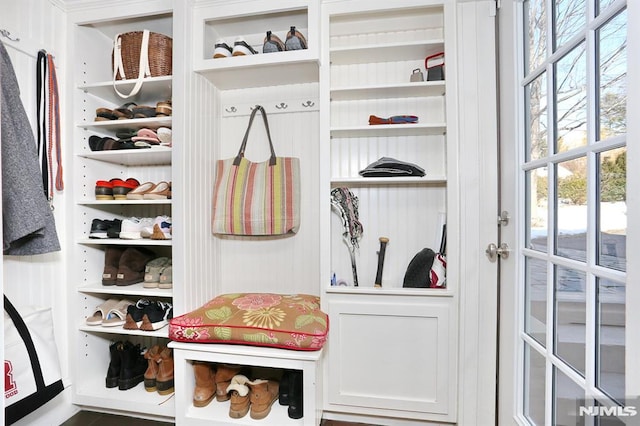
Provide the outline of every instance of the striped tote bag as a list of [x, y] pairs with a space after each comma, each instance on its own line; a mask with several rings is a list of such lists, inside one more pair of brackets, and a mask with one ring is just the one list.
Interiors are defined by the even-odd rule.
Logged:
[[[236, 157], [217, 161], [213, 202], [212, 233], [220, 235], [268, 236], [297, 233], [300, 223], [300, 172], [299, 159], [292, 157], [277, 157], [274, 150], [266, 114], [263, 106], [257, 105], [253, 110], [239, 151]], [[269, 160], [262, 162], [252, 162], [244, 157], [248, 137], [254, 118], [258, 111], [262, 114], [271, 153]]]

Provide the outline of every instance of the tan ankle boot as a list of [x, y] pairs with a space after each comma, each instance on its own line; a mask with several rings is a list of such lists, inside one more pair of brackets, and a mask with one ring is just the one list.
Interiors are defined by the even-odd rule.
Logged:
[[216, 371], [215, 375], [216, 395], [216, 399], [220, 402], [229, 400], [229, 396], [227, 393], [227, 388], [229, 385], [232, 378], [236, 375], [240, 373], [242, 366], [219, 364]]
[[265, 418], [270, 412], [272, 404], [278, 399], [279, 393], [279, 383], [273, 380], [256, 379], [256, 380], [247, 382], [250, 388], [250, 400], [251, 404], [250, 409], [250, 416], [252, 419], [259, 420]]
[[164, 347], [160, 352], [157, 358], [158, 367], [158, 371], [156, 379], [156, 384], [157, 390], [160, 395], [166, 395], [172, 393], [174, 390], [174, 363], [172, 355], [172, 349]]
[[237, 375], [232, 378], [230, 383], [227, 388], [227, 392], [230, 396], [230, 401], [229, 416], [232, 418], [241, 418], [245, 416], [249, 410], [250, 406], [250, 398], [249, 394], [250, 390], [246, 383], [250, 381], [245, 375]]
[[157, 358], [161, 350], [160, 346], [156, 345], [146, 351], [143, 358], [147, 359], [148, 367], [144, 374], [144, 386], [146, 391], [151, 392], [156, 391], [156, 379], [158, 372], [158, 367]]
[[214, 371], [210, 362], [194, 361], [193, 366], [195, 378], [195, 386], [194, 390], [193, 403], [195, 407], [203, 407], [209, 404], [216, 394], [216, 385], [214, 379]]

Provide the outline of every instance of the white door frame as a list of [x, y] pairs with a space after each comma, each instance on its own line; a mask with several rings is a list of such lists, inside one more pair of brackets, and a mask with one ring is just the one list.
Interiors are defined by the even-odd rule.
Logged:
[[497, 294], [498, 270], [496, 262], [491, 262], [484, 253], [488, 243], [498, 243], [497, 210], [498, 203], [497, 124], [497, 90], [496, 75], [495, 0], [459, 1], [457, 7], [456, 55], [458, 75], [457, 84], [459, 144], [458, 163], [460, 195], [459, 217], [460, 277], [460, 303], [459, 307], [460, 329], [459, 342], [458, 425], [488, 425], [494, 423], [495, 408], [497, 335], [497, 319], [498, 307]]

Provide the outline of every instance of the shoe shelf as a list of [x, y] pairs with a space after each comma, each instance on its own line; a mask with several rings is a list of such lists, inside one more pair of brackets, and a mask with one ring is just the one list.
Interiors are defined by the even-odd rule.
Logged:
[[[240, 9], [236, 4], [198, 7], [194, 7], [194, 39], [195, 43], [194, 70], [204, 76], [220, 90], [237, 89], [317, 82], [319, 77], [319, 4], [314, 0], [305, 1], [293, 0], [267, 3], [256, 0], [245, 2]], [[263, 53], [263, 43], [268, 30], [284, 42], [292, 25], [306, 38], [308, 48], [304, 49], [269, 53]], [[212, 58], [217, 40], [223, 40], [232, 48], [237, 37], [241, 37], [258, 53], [253, 55]]]
[[79, 239], [76, 243], [86, 245], [105, 246], [120, 245], [133, 246], [172, 246], [172, 240], [154, 240], [146, 238], [136, 240], [112, 239], [93, 239], [88, 238], [84, 239]]
[[160, 127], [171, 127], [172, 123], [172, 116], [166, 117], [159, 117], [139, 118], [119, 120], [97, 121], [87, 121], [78, 123], [77, 126], [86, 130], [105, 131], [111, 131], [115, 133], [120, 130], [125, 130], [134, 129], [138, 130], [144, 128], [156, 129]]
[[427, 175], [423, 177], [372, 177], [368, 178], [360, 177], [331, 177], [331, 183], [332, 187], [343, 186], [367, 186], [390, 185], [408, 185], [441, 186], [446, 186], [447, 180], [445, 176], [435, 176]]
[[135, 296], [159, 298], [170, 298], [173, 294], [173, 289], [148, 288], [144, 288], [142, 283], [135, 284], [127, 286], [104, 286], [100, 281], [78, 287], [78, 292], [88, 294], [105, 294], [110, 295], [116, 293], [122, 296]]
[[172, 203], [172, 199], [154, 200], [102, 200], [89, 199], [85, 200], [78, 200], [77, 205], [98, 206], [128, 205], [169, 205]]
[[127, 330], [120, 326], [114, 327], [107, 327], [99, 325], [90, 326], [83, 323], [78, 326], [78, 330], [85, 332], [107, 334], [113, 334], [125, 336], [139, 336], [159, 338], [168, 338], [168, 325], [158, 330], [153, 331], [135, 330]]
[[104, 374], [107, 370], [108, 360], [104, 367], [104, 370], [99, 381], [83, 381], [78, 383], [74, 383], [75, 392], [74, 399], [74, 403], [81, 406], [99, 406], [101, 410], [112, 410], [119, 413], [126, 412], [141, 413], [145, 413], [159, 420], [170, 421], [174, 414], [173, 394], [164, 396], [160, 395], [156, 392], [147, 392], [141, 384], [131, 389], [125, 391], [121, 391], [117, 388], [106, 388]]
[[443, 96], [445, 93], [445, 81], [425, 81], [421, 82], [415, 82], [405, 83], [369, 85], [357, 86], [333, 87], [330, 92], [331, 101], [361, 100], [372, 99], [402, 98], [413, 97], [420, 97]]
[[395, 43], [374, 44], [358, 46], [338, 47], [334, 47], [330, 49], [330, 56], [332, 65], [347, 65], [378, 62], [387, 62], [404, 61], [416, 59], [420, 59], [424, 60], [427, 56], [443, 51], [444, 47], [444, 42], [441, 38], [437, 40], [427, 40], [407, 42], [400, 41]]
[[91, 159], [116, 164], [127, 166], [142, 166], [165, 165], [171, 164], [172, 156], [172, 150], [170, 147], [158, 146], [160, 147], [134, 149], [103, 151], [94, 151], [78, 154], [79, 157]]
[[338, 137], [351, 138], [360, 137], [373, 137], [377, 136], [381, 137], [402, 136], [437, 135], [444, 135], [446, 132], [446, 123], [435, 123], [433, 124], [392, 124], [372, 125], [356, 126], [330, 127], [331, 137]]
[[171, 99], [172, 95], [172, 76], [160, 76], [158, 77], [149, 77], [144, 79], [143, 88], [139, 93], [125, 100], [114, 91], [114, 87], [118, 89], [121, 93], [130, 93], [137, 81], [132, 79], [128, 80], [106, 81], [88, 84], [82, 84], [77, 86], [78, 89], [89, 95], [95, 96], [116, 106], [129, 102], [133, 102], [139, 105], [150, 104], [154, 104], [161, 100]]

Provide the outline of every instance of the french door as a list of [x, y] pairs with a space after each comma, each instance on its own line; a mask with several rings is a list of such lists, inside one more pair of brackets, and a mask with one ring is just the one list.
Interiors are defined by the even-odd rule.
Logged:
[[629, 350], [636, 347], [638, 323], [633, 324], [629, 309], [638, 309], [637, 291], [630, 291], [628, 265], [635, 255], [627, 251], [627, 217], [636, 206], [627, 202], [627, 193], [638, 185], [627, 182], [627, 122], [632, 115], [627, 113], [627, 78], [629, 13], [626, 0], [529, 0], [505, 3], [501, 13], [501, 134], [502, 208], [509, 211], [514, 219], [501, 229], [502, 240], [511, 246], [511, 256], [501, 264], [501, 289], [499, 417], [501, 424], [564, 425], [597, 425], [640, 424], [640, 405], [630, 392], [637, 384], [636, 364], [629, 364]]

